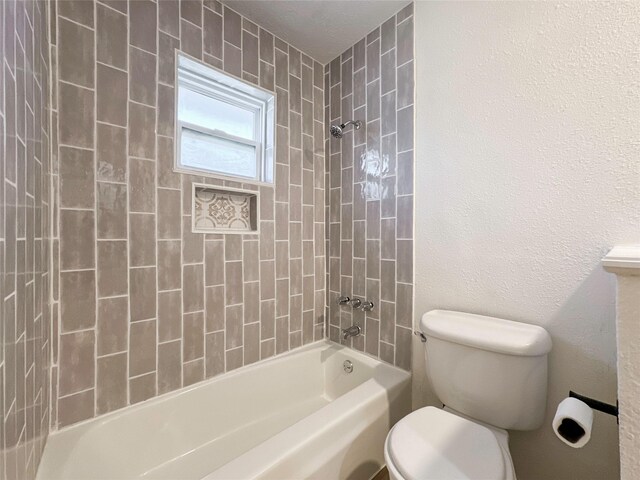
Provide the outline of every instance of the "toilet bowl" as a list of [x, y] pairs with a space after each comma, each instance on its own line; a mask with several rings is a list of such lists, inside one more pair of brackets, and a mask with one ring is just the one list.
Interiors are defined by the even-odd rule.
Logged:
[[506, 431], [482, 425], [453, 412], [433, 407], [425, 407], [413, 412], [398, 422], [392, 429], [386, 439], [384, 453], [387, 466], [391, 480], [515, 480], [515, 474], [508, 446], [508, 435]]
[[551, 347], [550, 335], [541, 327], [502, 319], [452, 311], [434, 310], [423, 315], [420, 325], [424, 340], [426, 371], [434, 392], [447, 407], [443, 409], [432, 407], [420, 408], [402, 419], [390, 430], [385, 443], [385, 457], [391, 480], [515, 480], [515, 472], [508, 445], [508, 430], [533, 430], [539, 428], [544, 418], [547, 386], [547, 357]]

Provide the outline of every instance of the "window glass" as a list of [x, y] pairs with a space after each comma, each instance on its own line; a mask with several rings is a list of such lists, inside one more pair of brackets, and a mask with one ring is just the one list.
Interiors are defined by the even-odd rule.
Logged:
[[186, 88], [179, 88], [179, 112], [178, 117], [180, 121], [203, 127], [212, 130], [218, 130], [230, 135], [252, 140], [256, 137], [256, 116], [259, 112], [249, 110], [217, 99]]
[[189, 160], [188, 166], [194, 168], [211, 169], [211, 158], [216, 158], [215, 167], [216, 171], [223, 174], [237, 175], [249, 178], [256, 178], [257, 172], [256, 147], [231, 140], [205, 134], [183, 127], [182, 134], [181, 155]]
[[244, 180], [273, 183], [275, 100], [274, 94], [182, 55], [178, 55], [176, 122], [176, 158], [175, 167], [176, 171], [196, 172], [211, 176], [236, 177]]

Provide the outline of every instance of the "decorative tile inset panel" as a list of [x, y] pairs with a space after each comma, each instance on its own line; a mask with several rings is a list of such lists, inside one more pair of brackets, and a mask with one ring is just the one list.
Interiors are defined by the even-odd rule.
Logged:
[[258, 233], [258, 192], [247, 192], [225, 189], [216, 189], [201, 185], [193, 184], [193, 200], [192, 229], [194, 233]]

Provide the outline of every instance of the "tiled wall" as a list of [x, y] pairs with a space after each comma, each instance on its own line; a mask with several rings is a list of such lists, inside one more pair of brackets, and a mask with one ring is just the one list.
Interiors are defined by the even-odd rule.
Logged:
[[[323, 66], [215, 1], [103, 1], [58, 1], [54, 55], [57, 59], [57, 116], [60, 168], [53, 180], [59, 204], [58, 226], [54, 243], [55, 268], [59, 270], [59, 287], [54, 290], [55, 307], [59, 307], [59, 347], [54, 343], [52, 428], [61, 427], [153, 397], [305, 344], [324, 335], [325, 277]], [[260, 235], [208, 235], [191, 233], [191, 182], [221, 184], [202, 177], [177, 174], [172, 171], [174, 140], [174, 53], [176, 49], [277, 93], [276, 185], [260, 188]]]
[[49, 182], [50, 166], [49, 143], [49, 73], [47, 1], [2, 1], [0, 5], [0, 296], [2, 303], [0, 314], [0, 414], [0, 479], [33, 479], [48, 432], [49, 414], [50, 317], [49, 302]]
[[[365, 124], [360, 130], [348, 133], [341, 139], [328, 138], [326, 152], [326, 216], [328, 244], [328, 306], [329, 338], [341, 342], [340, 328], [359, 323], [365, 335], [346, 342], [353, 347], [406, 369], [410, 369], [413, 284], [413, 116], [414, 89], [413, 34], [413, 7], [412, 3], [372, 32], [329, 64], [325, 77], [326, 121], [339, 124], [351, 119], [361, 120]], [[336, 300], [341, 294], [373, 301], [376, 307], [368, 314], [350, 307], [336, 305]]]

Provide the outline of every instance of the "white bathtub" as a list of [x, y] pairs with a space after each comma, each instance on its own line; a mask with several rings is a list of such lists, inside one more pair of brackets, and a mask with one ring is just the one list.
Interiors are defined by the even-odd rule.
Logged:
[[[252, 365], [185, 389], [158, 397], [137, 405], [55, 432], [49, 436], [37, 476], [37, 480], [110, 479], [204, 479], [208, 480], [255, 479], [369, 479], [384, 465], [383, 446], [386, 435], [391, 426], [410, 411], [410, 374], [329, 341], [320, 341], [274, 358]], [[346, 373], [342, 366], [346, 359], [353, 363], [353, 373]]]

